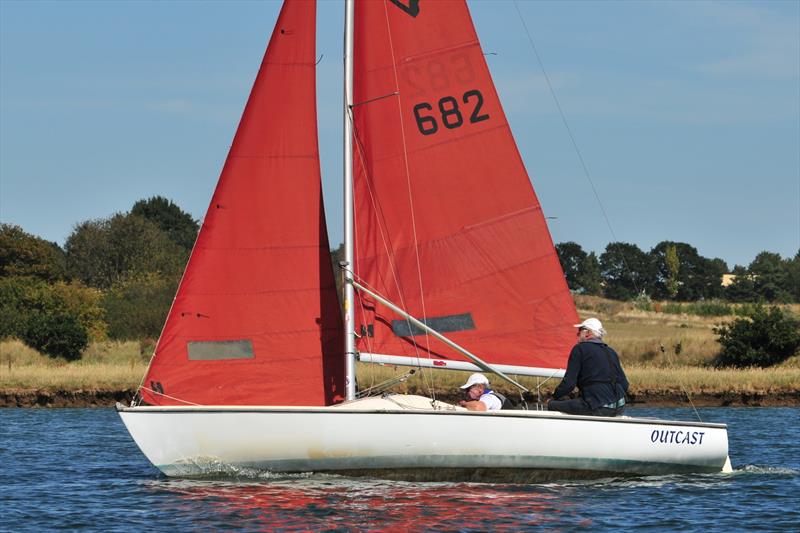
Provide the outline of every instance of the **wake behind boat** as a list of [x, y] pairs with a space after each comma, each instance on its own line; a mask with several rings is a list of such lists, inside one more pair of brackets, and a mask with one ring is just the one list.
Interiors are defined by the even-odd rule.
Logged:
[[724, 425], [628, 418], [581, 417], [530, 409], [477, 413], [422, 397], [401, 395], [356, 399], [355, 361], [492, 372], [528, 393], [515, 375], [561, 377], [578, 318], [543, 215], [505, 117], [465, 3], [460, 0], [421, 3], [415, 0], [346, 1], [344, 140], [345, 158], [345, 258], [342, 265], [344, 316], [340, 309], [330, 259], [320, 180], [315, 107], [315, 2], [285, 1], [227, 159], [143, 383], [131, 407], [117, 406], [122, 420], [147, 458], [167, 475], [197, 475], [219, 464], [284, 472], [324, 471], [418, 479], [506, 479], [622, 473], [717, 472], [729, 468], [727, 433]]

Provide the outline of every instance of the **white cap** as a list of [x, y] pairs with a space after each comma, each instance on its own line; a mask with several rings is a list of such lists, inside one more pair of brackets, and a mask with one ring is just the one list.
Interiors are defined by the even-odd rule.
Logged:
[[599, 336], [603, 337], [606, 333], [599, 319], [595, 318], [588, 318], [581, 323], [574, 325], [574, 327], [587, 329]]
[[484, 375], [480, 373], [473, 373], [468, 379], [466, 383], [459, 388], [463, 389], [467, 389], [471, 387], [476, 384], [481, 384], [488, 385], [489, 383], [488, 379]]

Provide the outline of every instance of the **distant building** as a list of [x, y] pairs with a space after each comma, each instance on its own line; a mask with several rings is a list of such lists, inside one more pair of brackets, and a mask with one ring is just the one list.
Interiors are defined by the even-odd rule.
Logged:
[[[722, 279], [721, 286], [726, 287], [734, 283], [738, 276], [734, 274], [723, 274]], [[754, 274], [749, 274], [744, 276], [744, 278], [753, 281], [757, 279], [758, 275]]]

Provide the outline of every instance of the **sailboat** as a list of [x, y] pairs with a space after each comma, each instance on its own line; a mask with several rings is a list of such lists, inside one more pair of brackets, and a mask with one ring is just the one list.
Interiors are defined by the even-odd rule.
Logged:
[[232, 145], [146, 375], [131, 406], [117, 405], [120, 417], [144, 455], [167, 476], [192, 476], [227, 468], [253, 468], [279, 472], [325, 472], [410, 479], [514, 480], [580, 475], [647, 474], [730, 470], [726, 425], [621, 417], [575, 416], [537, 408], [476, 412], [423, 396], [395, 394], [359, 397], [354, 362], [489, 372], [528, 393], [516, 376], [562, 377], [578, 317], [539, 204], [508, 125], [465, 2], [401, 0], [345, 1], [344, 199], [345, 213], [342, 307], [330, 258], [320, 179], [315, 100], [315, 1], [285, 0]]

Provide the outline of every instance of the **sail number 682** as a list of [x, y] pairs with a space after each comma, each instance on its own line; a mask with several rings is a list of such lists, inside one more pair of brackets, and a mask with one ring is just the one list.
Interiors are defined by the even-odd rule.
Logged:
[[[438, 122], [436, 115], [425, 113], [435, 110], [429, 102], [422, 102], [414, 106], [413, 111], [419, 131], [424, 135], [431, 135], [439, 131], [439, 122], [447, 129], [454, 129], [460, 127], [464, 124], [464, 116], [460, 108], [458, 99], [452, 96], [445, 96], [438, 100]], [[483, 105], [483, 97], [479, 90], [469, 90], [463, 94], [462, 99], [463, 104], [473, 104], [469, 116], [469, 123], [475, 123], [490, 119], [489, 114], [481, 114], [481, 109]]]

